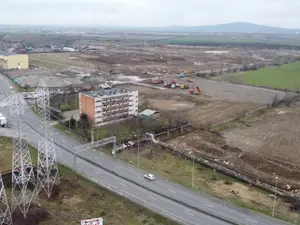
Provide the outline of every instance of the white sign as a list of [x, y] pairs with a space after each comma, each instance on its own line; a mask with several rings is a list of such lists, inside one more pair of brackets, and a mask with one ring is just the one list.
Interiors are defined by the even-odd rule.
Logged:
[[103, 219], [101, 218], [94, 218], [96, 219], [83, 220], [81, 221], [81, 225], [103, 225]]

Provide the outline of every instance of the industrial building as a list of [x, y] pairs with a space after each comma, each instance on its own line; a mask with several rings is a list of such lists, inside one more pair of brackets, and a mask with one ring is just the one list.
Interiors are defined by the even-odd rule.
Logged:
[[10, 70], [11, 69], [28, 69], [29, 67], [29, 59], [28, 55], [24, 54], [3, 53], [1, 51], [0, 54], [0, 69]]
[[124, 120], [133, 116], [138, 116], [138, 90], [133, 90], [112, 88], [110, 89], [101, 89], [96, 91], [81, 93], [79, 93], [79, 103], [80, 115], [85, 114], [87, 115], [90, 124], [97, 126], [101, 126], [112, 123]]

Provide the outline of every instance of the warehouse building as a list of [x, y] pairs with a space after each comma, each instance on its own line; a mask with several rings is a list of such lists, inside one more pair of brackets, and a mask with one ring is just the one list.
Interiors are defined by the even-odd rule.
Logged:
[[79, 103], [80, 115], [85, 114], [87, 115], [90, 124], [97, 126], [101, 126], [112, 123], [118, 122], [134, 116], [138, 116], [138, 91], [133, 90], [112, 88], [113, 89], [102, 89], [95, 91], [83, 93], [79, 93]]
[[0, 52], [0, 69], [10, 70], [11, 69], [28, 69], [29, 67], [29, 59], [28, 55], [24, 54], [20, 54], [4, 53]]

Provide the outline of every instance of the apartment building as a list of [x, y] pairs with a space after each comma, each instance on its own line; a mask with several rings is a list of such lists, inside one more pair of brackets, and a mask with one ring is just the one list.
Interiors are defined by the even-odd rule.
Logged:
[[135, 90], [113, 88], [111, 89], [102, 89], [95, 91], [89, 92], [79, 93], [79, 103], [80, 115], [85, 114], [87, 115], [90, 123], [95, 126], [102, 126], [108, 124], [113, 123], [124, 120], [133, 116], [138, 116], [138, 92], [139, 91]]

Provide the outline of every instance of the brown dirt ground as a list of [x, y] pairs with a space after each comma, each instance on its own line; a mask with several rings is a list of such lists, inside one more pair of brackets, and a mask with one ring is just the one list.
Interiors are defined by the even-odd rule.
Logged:
[[229, 102], [212, 99], [210, 97], [203, 95], [197, 96], [188, 94], [188, 90], [174, 90], [168, 89], [164, 90], [154, 89], [147, 87], [135, 85], [121, 85], [124, 87], [133, 89], [137, 89], [139, 92], [139, 102], [141, 106], [147, 101], [148, 108], [152, 108], [159, 111], [175, 111], [182, 114], [188, 120], [192, 122], [194, 126], [199, 127], [215, 124], [223, 121], [229, 119], [234, 118], [239, 115], [246, 111], [252, 110], [261, 106], [259, 104], [251, 103], [243, 103]]
[[[300, 167], [299, 165], [284, 161], [280, 158], [268, 156], [257, 152], [248, 152], [236, 147], [231, 147], [235, 145], [227, 145], [226, 139], [213, 133], [202, 131], [195, 131], [168, 141], [170, 143], [181, 149], [185, 149], [187, 151], [193, 151], [195, 154], [205, 158], [213, 160], [217, 159], [222, 165], [230, 168], [255, 179], [268, 183], [273, 184], [275, 181], [273, 173], [275, 173], [279, 178], [279, 186], [285, 189], [287, 184], [291, 185], [294, 189], [300, 188]], [[221, 163], [228, 160], [229, 164]]]
[[[248, 185], [246, 185], [242, 183], [234, 182], [231, 184], [227, 184], [226, 185], [224, 181], [218, 181], [210, 183], [209, 184], [210, 188], [214, 191], [222, 196], [229, 198], [238, 197], [239, 197], [239, 199], [245, 203], [254, 203], [257, 205], [261, 205], [259, 206], [263, 209], [268, 208], [273, 205], [273, 200], [274, 200], [273, 196], [269, 195], [269, 194], [257, 191], [256, 189]], [[290, 219], [298, 219], [299, 215], [299, 214], [295, 212], [291, 212], [289, 209], [290, 204], [281, 199], [277, 199], [276, 204], [276, 211], [280, 211], [282, 213], [288, 213]]]

